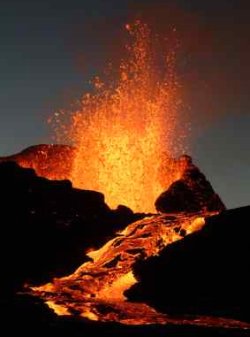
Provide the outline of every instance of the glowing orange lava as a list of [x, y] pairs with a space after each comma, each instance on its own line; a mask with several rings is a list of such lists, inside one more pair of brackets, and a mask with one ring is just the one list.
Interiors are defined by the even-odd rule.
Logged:
[[[75, 187], [103, 192], [109, 206], [115, 207], [119, 204], [127, 205], [135, 211], [148, 212], [154, 211], [154, 202], [161, 192], [182, 175], [176, 166], [172, 170], [173, 161], [169, 159], [172, 155], [178, 141], [176, 134], [177, 117], [177, 97], [178, 87], [174, 70], [175, 55], [173, 51], [163, 56], [163, 51], [154, 49], [152, 41], [152, 33], [146, 24], [136, 21], [133, 25], [125, 25], [132, 41], [126, 48], [128, 57], [120, 63], [118, 81], [111, 81], [104, 83], [97, 77], [94, 82], [95, 92], [85, 94], [82, 98], [80, 109], [72, 114], [70, 127], [63, 124], [61, 115], [55, 117], [59, 125], [60, 136], [66, 131], [76, 149], [71, 178]], [[159, 68], [159, 58], [163, 62]]]
[[[109, 321], [119, 321], [125, 324], [132, 324], [167, 323], [167, 317], [159, 313], [145, 304], [127, 302], [124, 292], [137, 282], [133, 272], [133, 267], [136, 261], [140, 259], [145, 259], [151, 256], [157, 255], [164, 247], [183, 238], [182, 233], [191, 233], [199, 230], [205, 225], [205, 220], [201, 214], [192, 215], [176, 214], [169, 215], [157, 215], [140, 220], [129, 225], [122, 231], [96, 251], [92, 251], [87, 254], [92, 260], [83, 264], [72, 274], [62, 278], [54, 279], [53, 282], [37, 287], [32, 288], [33, 294], [40, 296], [46, 301], [47, 305], [59, 315], [69, 315], [76, 311], [81, 317], [86, 317], [92, 320]], [[100, 307], [109, 307], [110, 309], [103, 312]]]
[[71, 275], [55, 279], [50, 283], [37, 287], [31, 287], [31, 293], [42, 298], [45, 302], [57, 315], [62, 316], [74, 315], [96, 321], [109, 322], [113, 321], [131, 325], [162, 324], [184, 324], [211, 327], [250, 329], [250, 324], [228, 318], [201, 316], [190, 316], [176, 317], [159, 312], [152, 307], [142, 302], [132, 302], [128, 301], [124, 292], [138, 281], [132, 272], [136, 261], [158, 255], [166, 246], [183, 239], [183, 235], [188, 235], [201, 230], [205, 224], [205, 218], [215, 213], [202, 213], [197, 214], [173, 214], [155, 215], [136, 222], [129, 225], [121, 232], [99, 249], [87, 254], [93, 260], [83, 264]]

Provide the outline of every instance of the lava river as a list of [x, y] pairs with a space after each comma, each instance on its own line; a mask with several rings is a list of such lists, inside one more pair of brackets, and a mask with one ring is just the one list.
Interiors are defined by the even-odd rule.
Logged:
[[37, 287], [32, 287], [32, 294], [41, 297], [57, 315], [73, 315], [97, 321], [112, 321], [132, 325], [155, 324], [187, 324], [207, 326], [250, 328], [248, 324], [229, 319], [210, 317], [190, 317], [176, 318], [158, 312], [144, 303], [129, 302], [124, 295], [124, 291], [128, 289], [137, 282], [133, 274], [133, 266], [138, 259], [144, 259], [159, 254], [162, 249], [173, 242], [181, 239], [185, 236], [201, 229], [205, 223], [204, 214], [186, 215], [181, 213], [177, 214], [155, 215], [128, 225], [124, 230], [98, 250], [89, 252], [90, 261], [83, 264], [71, 275], [53, 280], [53, 282]]

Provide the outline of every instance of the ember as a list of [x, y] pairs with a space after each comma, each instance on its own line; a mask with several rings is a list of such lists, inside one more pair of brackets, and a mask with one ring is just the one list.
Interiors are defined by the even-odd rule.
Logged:
[[[137, 21], [133, 24], [125, 25], [130, 37], [131, 43], [126, 47], [128, 58], [120, 62], [119, 77], [117, 83], [112, 79], [107, 83], [102, 82], [100, 78], [96, 78], [93, 82], [95, 89], [93, 93], [87, 93], [82, 97], [81, 108], [72, 114], [70, 125], [64, 123], [65, 112], [54, 116], [55, 126], [60, 139], [65, 132], [70, 140], [76, 147], [76, 151], [71, 178], [75, 187], [99, 191], [105, 194], [106, 200], [109, 206], [115, 207], [119, 204], [126, 205], [135, 211], [144, 212], [153, 212], [155, 198], [181, 175], [181, 167], [177, 166], [171, 158], [174, 152], [180, 145], [180, 141], [176, 134], [176, 128], [178, 120], [178, 84], [175, 74], [175, 54], [173, 50], [164, 54], [165, 39], [162, 43], [161, 50], [155, 50], [152, 40], [152, 33], [146, 24]], [[161, 74], [158, 66], [161, 60]]]

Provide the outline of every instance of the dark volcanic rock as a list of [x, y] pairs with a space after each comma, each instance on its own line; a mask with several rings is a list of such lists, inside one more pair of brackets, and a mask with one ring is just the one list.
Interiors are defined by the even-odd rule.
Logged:
[[71, 146], [58, 144], [43, 144], [39, 145], [36, 145], [29, 147], [17, 154], [5, 157], [0, 157], [0, 162], [13, 161], [20, 165], [22, 167], [29, 168], [33, 168], [39, 176], [45, 177], [51, 179], [62, 180], [70, 178], [75, 149]]
[[[163, 213], [186, 211], [187, 212], [196, 212], [201, 210], [220, 211], [226, 209], [219, 197], [214, 191], [212, 187], [206, 178], [192, 162], [191, 157], [185, 155], [176, 160], [171, 160], [175, 163], [174, 170], [179, 170], [183, 172], [181, 178], [170, 186], [167, 191], [163, 192], [158, 198], [155, 203], [156, 210]], [[0, 157], [0, 162], [13, 161], [22, 167], [34, 169], [38, 175], [49, 179], [58, 180], [71, 180], [71, 175], [75, 152], [75, 148], [67, 145], [53, 144], [43, 144], [30, 147], [17, 154], [6, 157]]]
[[99, 247], [119, 229], [144, 216], [135, 214], [127, 208], [121, 206], [116, 210], [110, 210], [104, 201], [104, 196], [97, 192], [74, 189], [69, 181], [53, 181], [38, 177], [32, 169], [23, 169], [13, 162], [0, 163], [0, 191], [1, 195], [0, 212], [1, 225], [0, 248], [1, 279], [0, 284], [0, 293], [7, 293], [20, 289], [25, 282], [40, 283], [51, 280], [55, 276], [59, 276], [71, 272], [86, 259], [84, 252], [87, 248]]
[[206, 219], [206, 224], [201, 231], [192, 234], [166, 247], [159, 256], [150, 258], [147, 260], [138, 262], [135, 267], [135, 274], [139, 281], [127, 293], [130, 300], [147, 302], [161, 311], [174, 314], [205, 314], [231, 317], [243, 320], [250, 321], [249, 301], [250, 267], [249, 259], [250, 253], [250, 206], [233, 210], [225, 211], [218, 215]]
[[189, 156], [183, 156], [179, 159], [183, 164], [184, 170], [181, 178], [175, 182], [164, 192], [156, 199], [155, 206], [158, 211], [163, 213], [182, 212], [214, 211], [221, 211], [225, 209], [225, 207], [218, 195], [214, 191], [211, 185], [206, 178], [194, 164]]

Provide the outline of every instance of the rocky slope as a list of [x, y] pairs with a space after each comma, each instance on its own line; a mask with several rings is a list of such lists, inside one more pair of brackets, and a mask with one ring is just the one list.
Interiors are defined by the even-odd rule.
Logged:
[[182, 168], [181, 173], [182, 171], [181, 177], [177, 180], [165, 191], [156, 199], [155, 206], [158, 211], [164, 213], [187, 212], [189, 213], [201, 211], [221, 211], [225, 209], [225, 206], [205, 176], [199, 169], [198, 167], [193, 164], [191, 157], [185, 155], [180, 157], [177, 162]]
[[26, 168], [31, 168], [35, 170], [38, 175], [50, 179], [60, 180], [69, 179], [70, 177], [74, 155], [74, 148], [70, 146], [66, 145], [54, 144], [42, 144], [29, 147], [25, 149], [19, 153], [12, 155], [4, 157], [0, 157], [0, 162], [6, 162], [10, 161], [15, 162], [20, 166]]
[[250, 322], [250, 317], [248, 307], [249, 302], [250, 266], [249, 262], [250, 250], [250, 206], [242, 208], [225, 211], [218, 215], [207, 218], [204, 227], [199, 231], [185, 237], [181, 240], [173, 243], [162, 250], [160, 254], [145, 260], [138, 261], [134, 267], [134, 274], [139, 281], [126, 293], [130, 300], [146, 302], [158, 310], [170, 314], [196, 314], [232, 317]]
[[86, 260], [85, 252], [87, 248], [98, 248], [117, 231], [133, 221], [142, 217], [142, 215], [136, 215], [126, 207], [121, 206], [112, 211], [105, 203], [103, 194], [97, 192], [74, 189], [69, 181], [53, 181], [38, 177], [32, 169], [25, 169], [12, 162], [5, 162], [0, 164], [0, 192], [1, 196], [0, 211], [1, 219], [0, 254], [1, 272], [2, 276], [0, 280], [1, 285], [0, 292], [5, 294], [20, 289], [25, 282], [40, 283], [54, 276], [62, 275], [74, 270], [81, 263]]

